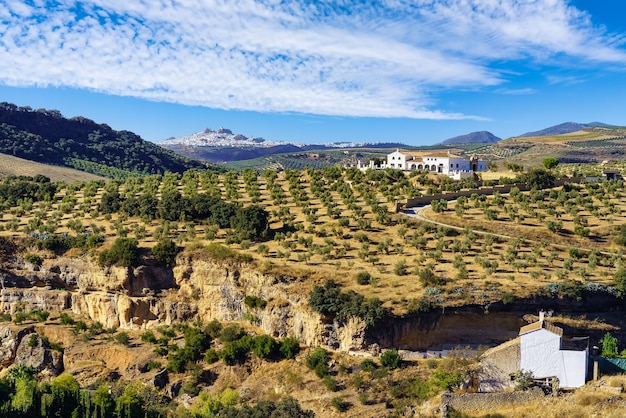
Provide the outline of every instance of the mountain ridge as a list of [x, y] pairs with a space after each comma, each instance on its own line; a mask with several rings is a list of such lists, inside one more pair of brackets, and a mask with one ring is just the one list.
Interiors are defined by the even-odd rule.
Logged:
[[615, 125], [606, 124], [601, 122], [580, 123], [574, 122], [566, 122], [546, 128], [536, 131], [527, 132], [517, 137], [532, 137], [539, 136], [558, 135], [570, 133], [582, 130], [582, 129], [592, 127], [610, 127]]
[[438, 144], [443, 145], [462, 144], [477, 143], [485, 143], [485, 144], [497, 142], [502, 139], [487, 131], [478, 131], [471, 133], [450, 138], [443, 141]]
[[81, 116], [66, 119], [58, 110], [34, 109], [28, 106], [20, 107], [3, 101], [0, 105], [0, 152], [36, 162], [73, 168], [99, 175], [110, 177], [123, 176], [133, 174], [162, 174], [167, 171], [180, 172], [193, 168], [208, 168], [206, 163], [191, 160], [143, 139], [134, 133], [126, 130], [116, 131], [106, 124], [100, 124]]

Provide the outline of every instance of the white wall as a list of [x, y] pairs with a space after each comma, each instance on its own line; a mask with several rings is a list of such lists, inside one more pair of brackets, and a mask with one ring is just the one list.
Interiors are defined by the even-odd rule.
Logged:
[[406, 162], [407, 156], [402, 153], [397, 151], [387, 155], [387, 167], [404, 170], [406, 169]]
[[520, 368], [525, 371], [531, 371], [534, 377], [539, 379], [556, 376], [559, 380], [560, 387], [571, 388], [582, 386], [585, 382], [587, 367], [587, 355], [586, 351], [570, 351], [560, 350], [561, 344], [561, 337], [545, 329], [539, 329], [521, 336], [521, 355]]
[[581, 351], [566, 351], [561, 351], [563, 358], [562, 363], [564, 367], [562, 372], [563, 378], [559, 378], [561, 387], [568, 388], [573, 388], [582, 386], [586, 383], [588, 351], [587, 350]]

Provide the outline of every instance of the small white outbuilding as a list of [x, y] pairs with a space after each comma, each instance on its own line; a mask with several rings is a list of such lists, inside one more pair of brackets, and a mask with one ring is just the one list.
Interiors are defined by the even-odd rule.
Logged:
[[563, 329], [545, 321], [543, 312], [541, 311], [539, 321], [520, 328], [520, 370], [530, 371], [535, 379], [550, 379], [557, 378], [560, 388], [575, 388], [585, 385], [588, 367], [588, 347], [582, 350], [564, 350], [562, 346]]

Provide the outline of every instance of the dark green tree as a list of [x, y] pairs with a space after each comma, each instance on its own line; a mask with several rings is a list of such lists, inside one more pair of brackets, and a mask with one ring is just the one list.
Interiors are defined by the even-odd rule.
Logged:
[[100, 264], [105, 265], [116, 265], [122, 267], [128, 267], [136, 265], [138, 257], [138, 241], [133, 238], [117, 238], [110, 249], [106, 249], [101, 252], [99, 258]]
[[231, 220], [231, 227], [239, 233], [243, 239], [258, 239], [266, 235], [269, 228], [269, 215], [267, 211], [258, 205], [253, 205], [239, 209]]
[[154, 258], [161, 263], [170, 268], [174, 266], [176, 257], [179, 251], [179, 249], [176, 245], [171, 239], [167, 238], [163, 238], [152, 248], [151, 252]]
[[546, 158], [542, 161], [542, 165], [547, 169], [549, 170], [556, 167], [559, 163], [559, 161], [557, 158], [551, 157], [547, 157], [549, 158]]

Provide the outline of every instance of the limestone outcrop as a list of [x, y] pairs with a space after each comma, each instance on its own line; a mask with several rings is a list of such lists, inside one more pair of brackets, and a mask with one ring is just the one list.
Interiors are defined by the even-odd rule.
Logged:
[[[77, 315], [101, 322], [106, 328], [139, 329], [177, 322], [200, 319], [206, 322], [216, 319], [221, 321], [246, 320], [251, 321], [266, 333], [276, 337], [295, 336], [306, 345], [327, 347], [343, 351], [364, 349], [366, 324], [355, 317], [346, 323], [324, 322], [322, 317], [308, 306], [308, 292], [304, 291], [302, 279], [271, 273], [263, 273], [252, 264], [208, 259], [202, 252], [180, 254], [173, 269], [152, 265], [141, 266], [137, 268], [101, 267], [88, 257], [78, 258], [61, 257], [47, 260], [39, 269], [18, 268], [3, 272], [5, 277], [12, 277], [12, 281], [5, 280], [0, 295], [0, 311], [10, 313], [35, 310], [61, 311], [68, 310]], [[246, 296], [253, 296], [268, 302], [264, 307], [248, 307], [244, 302]]]

